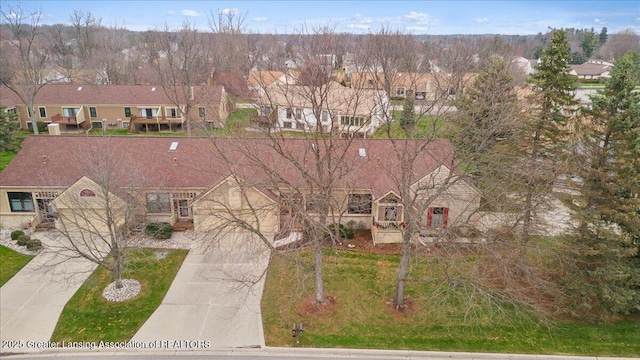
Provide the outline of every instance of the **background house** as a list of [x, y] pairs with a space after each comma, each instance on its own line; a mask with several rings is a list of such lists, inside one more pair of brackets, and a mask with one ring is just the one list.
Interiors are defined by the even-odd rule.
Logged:
[[[181, 129], [185, 121], [184, 104], [175, 105], [173, 99], [167, 95], [162, 86], [134, 85], [87, 85], [51, 84], [45, 86], [38, 92], [34, 106], [37, 120], [46, 123], [56, 123], [61, 125], [63, 131], [83, 131], [99, 128], [120, 128], [141, 131], [169, 131]], [[228, 116], [226, 90], [221, 86], [195, 86], [188, 89], [193, 106], [190, 113], [190, 118], [193, 122], [211, 126], [223, 126]], [[6, 87], [1, 87], [0, 103], [18, 114], [22, 128], [25, 129], [31, 126], [30, 115], [27, 107], [18, 96]]]
[[336, 130], [341, 133], [366, 137], [371, 135], [390, 117], [385, 115], [389, 108], [389, 99], [382, 91], [363, 89], [356, 89], [346, 88], [335, 82], [329, 81], [326, 85], [318, 86], [310, 86], [275, 84], [265, 89], [265, 93], [259, 100], [259, 115], [266, 119], [265, 122], [279, 130], [316, 131], [319, 125], [322, 132], [330, 132]]

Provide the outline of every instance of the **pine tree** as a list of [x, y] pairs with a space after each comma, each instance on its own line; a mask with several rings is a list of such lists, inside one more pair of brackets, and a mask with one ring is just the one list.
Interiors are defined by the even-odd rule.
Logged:
[[577, 103], [573, 95], [575, 88], [575, 78], [570, 73], [569, 62], [572, 58], [568, 39], [565, 30], [553, 30], [549, 44], [542, 52], [540, 61], [536, 67], [537, 72], [530, 77], [529, 81], [533, 89], [533, 94], [528, 98], [531, 108], [529, 112], [530, 116], [522, 128], [521, 138], [527, 163], [523, 164], [526, 186], [524, 204], [522, 238], [526, 241], [532, 229], [534, 211], [537, 202], [550, 193], [552, 184], [561, 169], [557, 166], [569, 136], [570, 122]]
[[19, 123], [17, 119], [17, 115], [14, 113], [10, 113], [6, 111], [6, 107], [2, 106], [0, 109], [0, 152], [12, 152], [17, 150], [18, 148], [15, 137], [19, 129]]
[[605, 88], [592, 98], [591, 108], [585, 109], [584, 120], [581, 125], [582, 134], [579, 150], [576, 155], [579, 172], [585, 182], [581, 190], [582, 205], [578, 213], [579, 226], [577, 247], [581, 250], [584, 280], [574, 282], [581, 287], [577, 293], [583, 294], [577, 301], [585, 307], [625, 314], [640, 310], [640, 97], [635, 87], [640, 85], [640, 53], [629, 52], [616, 61], [610, 73], [611, 77], [605, 81]]
[[410, 91], [406, 96], [400, 120], [400, 125], [402, 129], [409, 130], [415, 127], [416, 123], [416, 116], [413, 95]]

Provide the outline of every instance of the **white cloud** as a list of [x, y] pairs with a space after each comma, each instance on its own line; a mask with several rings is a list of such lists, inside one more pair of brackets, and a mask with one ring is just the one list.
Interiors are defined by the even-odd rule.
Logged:
[[594, 21], [594, 23], [601, 25], [604, 25], [605, 23], [604, 21], [598, 18], [595, 18]]
[[639, 17], [635, 19], [636, 22], [640, 22], [640, 17]]
[[237, 8], [224, 8], [226, 9], [219, 10], [220, 15], [221, 14], [228, 15], [238, 14], [241, 13], [241, 10]]
[[412, 11], [412, 12], [403, 16], [406, 20], [409, 20], [419, 22], [424, 22], [430, 16], [424, 13]]
[[474, 22], [477, 23], [485, 23], [489, 22], [489, 19], [485, 17], [486, 18], [478, 18], [474, 19]]
[[268, 20], [267, 17], [254, 17], [253, 20], [255, 22], [266, 22]]
[[347, 24], [346, 27], [352, 29], [363, 29], [365, 30], [370, 28], [370, 26], [365, 24]]
[[184, 16], [188, 16], [193, 17], [202, 16], [202, 14], [197, 12], [198, 11], [186, 9], [184, 10], [182, 10], [181, 13]]
[[415, 25], [432, 25], [438, 23], [439, 21], [438, 19], [434, 18], [430, 15], [425, 13], [412, 11], [412, 12], [402, 16], [398, 19], [401, 22], [408, 22], [414, 25], [413, 28], [408, 27], [409, 30], [413, 29], [417, 31], [423, 31], [424, 27], [416, 27]]
[[176, 12], [175, 11], [171, 11], [171, 10], [167, 12], [168, 14], [168, 15], [172, 16], [176, 14]]

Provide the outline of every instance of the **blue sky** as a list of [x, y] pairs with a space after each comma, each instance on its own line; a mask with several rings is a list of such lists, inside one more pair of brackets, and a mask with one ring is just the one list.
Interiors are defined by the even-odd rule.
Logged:
[[171, 28], [178, 28], [184, 19], [188, 18], [202, 30], [207, 29], [207, 19], [211, 12], [226, 11], [239, 11], [246, 14], [245, 23], [249, 32], [291, 33], [300, 32], [303, 26], [311, 29], [323, 26], [329, 26], [339, 32], [366, 33], [377, 31], [382, 25], [416, 34], [534, 34], [545, 31], [550, 27], [595, 28], [597, 32], [604, 26], [611, 33], [630, 28], [640, 33], [640, 0], [608, 1], [550, 1], [546, 0], [530, 1], [370, 1], [118, 1], [71, 1], [3, 0], [0, 6], [6, 14], [9, 6], [20, 5], [26, 12], [41, 11], [43, 24], [67, 23], [74, 10], [88, 11], [101, 18], [103, 25], [123, 25], [132, 30], [147, 30], [167, 24]]

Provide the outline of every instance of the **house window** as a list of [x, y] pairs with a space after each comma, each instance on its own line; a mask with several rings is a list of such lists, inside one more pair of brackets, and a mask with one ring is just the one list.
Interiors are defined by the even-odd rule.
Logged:
[[44, 107], [39, 107], [39, 114], [41, 118], [45, 118], [47, 117], [46, 112], [46, 108]]
[[146, 193], [146, 202], [147, 210], [151, 213], [171, 213], [170, 193]]
[[8, 196], [11, 212], [34, 212], [34, 205], [32, 195], [32, 193], [28, 192], [8, 192], [7, 194]]
[[328, 112], [327, 110], [323, 110], [322, 113], [321, 117], [322, 121], [323, 122], [327, 122], [328, 120]]
[[397, 221], [399, 220], [398, 207], [394, 206], [387, 206], [385, 207], [384, 208], [384, 221]]
[[129, 107], [124, 107], [124, 116], [128, 118], [132, 117], [131, 116], [131, 108]]
[[445, 207], [429, 207], [427, 214], [427, 227], [436, 228], [446, 228], [448, 224], [448, 215], [449, 209]]
[[296, 119], [299, 120], [302, 118], [302, 110], [300, 109], [296, 109]]
[[283, 123], [283, 128], [291, 129], [292, 127], [292, 122], [290, 121], [286, 121], [284, 122]]
[[79, 110], [79, 108], [64, 107], [62, 108], [63, 116], [66, 117], [71, 118], [75, 118]]
[[281, 201], [281, 213], [286, 214], [290, 214], [301, 210], [303, 204], [303, 200], [301, 194], [290, 194], [284, 193], [280, 195]]
[[361, 127], [365, 125], [369, 122], [369, 119], [367, 118], [362, 117], [358, 116], [341, 116], [341, 124], [347, 126], [352, 126]]
[[95, 197], [96, 195], [94, 191], [90, 189], [83, 189], [82, 191], [81, 189], [80, 196], [83, 197]]
[[97, 108], [95, 107], [89, 107], [90, 117], [95, 118], [98, 116], [97, 113]]
[[166, 111], [166, 116], [170, 118], [177, 118], [177, 108], [167, 108]]
[[15, 107], [13, 108], [8, 108], [7, 107], [6, 112], [12, 114], [17, 114], [17, 111]]
[[415, 95], [415, 99], [418, 100], [425, 100], [426, 98], [426, 92], [416, 92]]
[[349, 194], [348, 203], [348, 214], [372, 214], [372, 194]]
[[199, 117], [205, 118], [204, 117], [206, 116], [206, 112], [205, 107], [199, 107], [198, 109]]
[[125, 121], [122, 122], [122, 126], [123, 128], [127, 128], [129, 127], [129, 123], [131, 122]]
[[287, 119], [291, 119], [293, 117], [293, 113], [292, 109], [288, 108], [286, 110], [286, 117]]
[[315, 198], [308, 196], [310, 197], [307, 197], [305, 205], [306, 210], [312, 212], [318, 212], [319, 210], [319, 202], [317, 198]]
[[403, 87], [400, 87], [396, 88], [396, 95], [399, 96], [404, 96], [405, 94], [405, 88]]
[[92, 128], [97, 129], [99, 129], [103, 128], [103, 123], [100, 121], [93, 121], [92, 124]]

